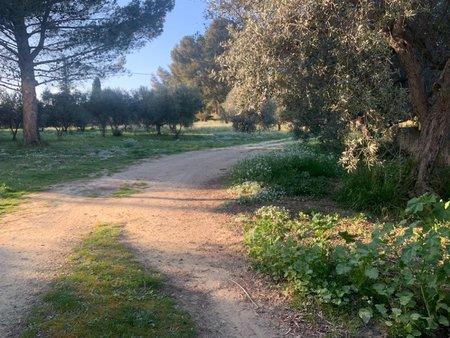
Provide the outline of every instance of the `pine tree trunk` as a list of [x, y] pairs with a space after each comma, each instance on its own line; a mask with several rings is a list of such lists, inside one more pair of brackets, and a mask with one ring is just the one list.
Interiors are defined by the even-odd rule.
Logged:
[[40, 144], [40, 139], [38, 127], [38, 105], [36, 95], [36, 81], [34, 71], [34, 65], [33, 56], [31, 55], [27, 31], [23, 22], [18, 22], [16, 25], [15, 37], [17, 42], [19, 66], [21, 74], [21, 86], [23, 101], [23, 137], [25, 145], [36, 145]]
[[40, 144], [40, 139], [37, 122], [38, 120], [38, 108], [36, 96], [35, 85], [35, 81], [33, 71], [29, 72], [28, 71], [24, 72], [22, 69], [22, 85], [23, 107], [23, 137], [25, 145], [36, 145]]

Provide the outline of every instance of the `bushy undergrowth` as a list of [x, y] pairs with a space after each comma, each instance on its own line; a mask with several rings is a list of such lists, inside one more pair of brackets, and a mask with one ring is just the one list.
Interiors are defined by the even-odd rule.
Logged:
[[315, 196], [317, 197], [327, 195], [330, 191], [330, 187], [333, 183], [333, 179], [341, 173], [336, 156], [317, 151], [313, 147], [301, 144], [295, 144], [282, 149], [248, 159], [241, 162], [235, 167], [230, 175], [230, 182], [234, 185], [239, 185], [245, 182], [257, 182], [263, 187], [271, 187], [275, 189], [284, 191], [287, 195], [294, 196], [302, 195]]
[[413, 168], [412, 163], [404, 160], [396, 160], [394, 161], [388, 161], [381, 165], [370, 168], [363, 166], [358, 167], [355, 171], [344, 174], [334, 197], [338, 201], [346, 205], [355, 210], [361, 210], [371, 212], [376, 214], [380, 214], [386, 211], [402, 209], [409, 198], [409, 193], [414, 190], [414, 185]]
[[[358, 167], [355, 171], [343, 175], [334, 197], [338, 201], [355, 210], [369, 212], [379, 215], [384, 213], [395, 214], [402, 210], [405, 203], [409, 200], [411, 192], [415, 190], [415, 180], [414, 165], [412, 161], [405, 159], [400, 158], [393, 160], [389, 160], [379, 165], [369, 168], [365, 166]], [[450, 170], [438, 166], [430, 179], [430, 183], [434, 190], [444, 199], [450, 199]]]
[[390, 336], [411, 337], [436, 334], [440, 330], [448, 330], [450, 309], [450, 240], [450, 202], [438, 201], [434, 195], [426, 195], [409, 201], [405, 213], [407, 218], [396, 224], [371, 225], [362, 219], [348, 219], [318, 214], [309, 215], [301, 214], [295, 219], [290, 218], [286, 210], [276, 207], [263, 207], [257, 212], [256, 219], [246, 225], [246, 246], [258, 267], [280, 281], [287, 281], [297, 293], [320, 302], [351, 310], [356, 308], [360, 318], [366, 323], [375, 317], [381, 320]]
[[[338, 163], [338, 156], [326, 151], [319, 143], [315, 145], [298, 143], [289, 146], [284, 149], [271, 152], [241, 161], [230, 174], [229, 179], [232, 186], [230, 190], [242, 200], [249, 201], [260, 201], [269, 200], [272, 195], [276, 199], [284, 195], [295, 196], [329, 197], [354, 210], [366, 212], [377, 215], [397, 216], [402, 210], [415, 186], [414, 165], [412, 161], [402, 158], [387, 160], [380, 164], [373, 167], [360, 166], [353, 172], [345, 173]], [[450, 170], [438, 167], [430, 179], [430, 183], [437, 193], [445, 199], [450, 199]], [[250, 186], [257, 187], [258, 192], [254, 194], [254, 198], [250, 198], [246, 192]]]

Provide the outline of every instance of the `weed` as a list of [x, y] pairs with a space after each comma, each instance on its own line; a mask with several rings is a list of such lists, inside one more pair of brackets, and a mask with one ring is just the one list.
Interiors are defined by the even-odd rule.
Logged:
[[280, 199], [285, 196], [285, 192], [281, 189], [276, 187], [263, 187], [260, 183], [256, 182], [251, 182], [247, 181], [240, 184], [232, 187], [227, 191], [232, 195], [237, 198], [238, 203], [244, 204], [258, 202], [276, 201]]

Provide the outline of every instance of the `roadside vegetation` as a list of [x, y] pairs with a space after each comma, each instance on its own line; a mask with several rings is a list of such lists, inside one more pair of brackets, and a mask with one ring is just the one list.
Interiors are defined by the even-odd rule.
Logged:
[[[229, 177], [230, 182], [233, 186], [232, 190], [240, 197], [261, 199], [261, 192], [268, 191], [277, 192], [277, 196], [300, 196], [304, 195], [309, 196], [320, 197], [329, 196], [330, 192], [330, 186], [333, 186], [337, 177], [342, 175], [343, 169], [337, 164], [338, 158], [334, 153], [323, 152], [318, 144], [307, 144], [298, 143], [288, 146], [281, 150], [274, 151], [270, 153], [246, 159], [235, 166]], [[250, 187], [260, 187], [260, 191], [251, 192]]]
[[[228, 178], [231, 192], [241, 201], [272, 200], [285, 196], [296, 198], [305, 196], [317, 198], [327, 198], [336, 201], [343, 207], [367, 213], [374, 217], [387, 216], [395, 217], [401, 214], [414, 188], [413, 162], [407, 158], [388, 159], [369, 168], [363, 165], [358, 166], [356, 170], [349, 172], [345, 171], [339, 161], [339, 153], [325, 147], [316, 140], [294, 143], [282, 149], [243, 160], [234, 167]], [[450, 199], [450, 170], [444, 167], [438, 167], [430, 181], [435, 191], [444, 199]]]
[[51, 284], [49, 291], [42, 298], [39, 305], [35, 309], [23, 337], [167, 337], [195, 337], [194, 327], [188, 315], [177, 309], [173, 301], [161, 293], [160, 288], [161, 281], [158, 273], [146, 271], [144, 267], [134, 259], [132, 253], [119, 241], [123, 231], [121, 225], [101, 224], [90, 234], [74, 252], [68, 266], [59, 278]]
[[[289, 145], [285, 149], [247, 159], [238, 164], [229, 175], [230, 189], [239, 202], [260, 207], [257, 211], [247, 216], [244, 222], [245, 245], [256, 268], [270, 275], [276, 283], [280, 283], [290, 290], [295, 304], [308, 313], [320, 309], [335, 323], [345, 320], [354, 331], [346, 334], [354, 335], [366, 325], [379, 326], [391, 337], [445, 336], [448, 332], [450, 309], [450, 205], [431, 193], [412, 199], [407, 195], [414, 186], [411, 163], [405, 160], [390, 161], [372, 168], [361, 167], [350, 173], [345, 172], [339, 165], [337, 156], [324, 150], [319, 144], [313, 142]], [[305, 213], [302, 203], [305, 199], [313, 202], [320, 199], [332, 200], [343, 213], [362, 211], [367, 215], [347, 216], [322, 210]], [[450, 200], [444, 178], [435, 178], [436, 188], [445, 200]], [[295, 210], [286, 210], [283, 205], [295, 205]]]
[[390, 336], [405, 337], [434, 336], [449, 326], [450, 297], [448, 292], [450, 284], [449, 275], [450, 270], [449, 261], [450, 246], [449, 239], [450, 202], [444, 204], [431, 195], [425, 195], [409, 202], [403, 220], [395, 223], [375, 224], [369, 223], [363, 218], [343, 218], [338, 215], [308, 214], [301, 213], [293, 217], [284, 209], [277, 207], [264, 207], [258, 210], [254, 219], [245, 225], [245, 244], [257, 267], [272, 276], [274, 280], [288, 283], [288, 287], [299, 297], [322, 304], [355, 313], [365, 325], [375, 318], [382, 324]]

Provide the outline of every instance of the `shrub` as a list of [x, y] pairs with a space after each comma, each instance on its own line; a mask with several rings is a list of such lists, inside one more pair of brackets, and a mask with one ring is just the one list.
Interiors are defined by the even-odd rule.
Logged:
[[286, 210], [275, 207], [264, 207], [257, 212], [256, 219], [245, 226], [246, 235], [245, 242], [250, 255], [260, 269], [271, 274], [277, 280], [286, 280], [299, 294], [313, 298], [321, 303], [328, 303], [340, 307], [357, 307], [359, 317], [367, 324], [374, 316], [382, 320], [391, 336], [410, 337], [435, 334], [440, 329], [448, 330], [450, 309], [450, 240], [450, 202], [445, 203], [437, 200], [436, 196], [428, 194], [409, 201], [405, 212], [406, 218], [398, 224], [386, 224], [372, 227], [370, 232], [362, 230], [368, 225], [361, 219], [341, 219], [337, 215], [301, 214], [295, 219], [291, 219]]
[[259, 119], [258, 114], [253, 110], [245, 110], [240, 113], [235, 115], [231, 118], [233, 129], [238, 132], [242, 132], [251, 133], [256, 131]]

